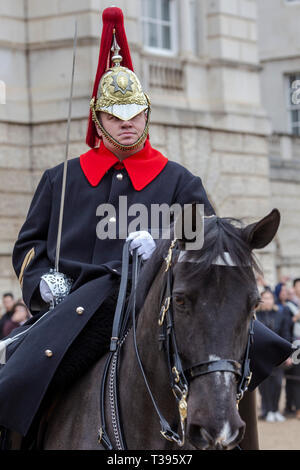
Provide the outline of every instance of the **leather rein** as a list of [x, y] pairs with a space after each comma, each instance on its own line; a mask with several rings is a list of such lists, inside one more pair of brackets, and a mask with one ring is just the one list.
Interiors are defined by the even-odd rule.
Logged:
[[[100, 402], [101, 424], [98, 435], [98, 441], [108, 450], [115, 449], [106, 431], [105, 408], [106, 383], [109, 374], [118, 369], [120, 350], [129, 331], [128, 325], [129, 317], [131, 312], [134, 345], [136, 356], [145, 384], [160, 422], [162, 436], [182, 447], [185, 442], [185, 423], [187, 416], [187, 399], [190, 381], [197, 377], [211, 373], [220, 372], [229, 372], [234, 374], [238, 380], [236, 399], [238, 405], [248, 387], [251, 380], [250, 361], [249, 355], [254, 333], [254, 325], [255, 315], [251, 318], [246, 349], [242, 363], [231, 359], [222, 359], [200, 362], [187, 369], [183, 369], [181, 359], [178, 351], [175, 333], [172, 300], [173, 273], [171, 268], [174, 254], [179, 247], [175, 238], [169, 248], [165, 261], [166, 282], [161, 297], [161, 307], [158, 322], [160, 328], [158, 341], [160, 350], [164, 350], [168, 370], [170, 386], [176, 400], [180, 419], [181, 437], [171, 427], [160, 411], [152, 392], [144, 370], [137, 346], [136, 333], [136, 289], [141, 262], [135, 250], [133, 251], [132, 270], [132, 287], [126, 312], [124, 316], [125, 297], [128, 280], [129, 254], [129, 241], [124, 244], [123, 253], [121, 282], [114, 320], [110, 351], [106, 362], [100, 390]], [[126, 444], [124, 434], [122, 430], [119, 410], [117, 381], [116, 377], [109, 389], [112, 397], [111, 402], [115, 404], [111, 409], [113, 431], [118, 450], [126, 450]]]

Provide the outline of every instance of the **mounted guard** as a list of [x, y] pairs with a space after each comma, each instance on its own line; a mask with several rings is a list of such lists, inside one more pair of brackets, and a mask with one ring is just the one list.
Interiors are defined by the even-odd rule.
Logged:
[[[179, 164], [171, 161], [152, 147], [149, 139], [150, 101], [134, 72], [125, 31], [122, 10], [113, 6], [103, 11], [103, 26], [98, 66], [93, 89], [86, 142], [91, 149], [79, 157], [70, 159], [44, 172], [36, 190], [25, 221], [20, 231], [13, 253], [13, 264], [22, 288], [23, 298], [33, 317], [0, 345], [2, 367], [0, 371], [0, 424], [3, 428], [2, 437], [7, 430], [23, 435], [22, 448], [33, 448], [36, 444], [36, 433], [42, 415], [57, 396], [69, 388], [109, 350], [122, 269], [122, 250], [126, 239], [146, 264], [156, 247], [150, 220], [151, 204], [183, 205], [195, 202], [203, 205], [206, 216], [215, 215], [214, 210], [208, 199], [201, 180]], [[289, 344], [274, 335], [270, 340], [272, 346], [262, 366], [260, 356], [265, 339], [270, 344], [264, 330], [258, 324], [255, 331], [257, 348], [252, 357], [253, 362], [254, 388], [270, 372], [273, 366], [283, 361], [292, 352]], [[126, 196], [128, 205], [142, 204], [147, 208], [149, 216], [146, 226], [129, 233], [119, 233], [117, 226], [123, 215], [119, 205], [119, 196]], [[115, 238], [104, 237], [98, 228], [105, 226], [115, 234]], [[112, 216], [105, 218], [102, 209], [108, 205], [115, 209]], [[131, 214], [126, 231], [134, 218]], [[153, 227], [158, 232], [163, 227]]]

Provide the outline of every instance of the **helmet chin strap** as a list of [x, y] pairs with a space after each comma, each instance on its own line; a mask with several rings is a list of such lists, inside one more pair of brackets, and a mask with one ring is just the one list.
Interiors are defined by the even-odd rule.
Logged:
[[151, 111], [150, 102], [147, 113], [147, 119], [144, 131], [137, 141], [131, 145], [124, 145], [117, 141], [104, 127], [98, 118], [96, 112], [92, 103], [91, 104], [92, 118], [95, 123], [96, 127], [100, 130], [103, 135], [113, 146], [119, 150], [124, 151], [129, 151], [134, 150], [146, 141], [148, 134], [149, 130], [150, 112]]

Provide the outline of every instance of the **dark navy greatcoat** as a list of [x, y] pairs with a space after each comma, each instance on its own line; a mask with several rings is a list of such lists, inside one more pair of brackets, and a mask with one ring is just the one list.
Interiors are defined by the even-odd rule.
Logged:
[[[117, 225], [119, 217], [118, 210], [119, 196], [126, 195], [128, 199], [128, 207], [135, 203], [143, 203], [149, 210], [153, 203], [171, 205], [176, 202], [182, 205], [196, 201], [204, 204], [207, 215], [215, 213], [208, 200], [200, 178], [193, 175], [182, 166], [174, 162], [168, 161], [161, 172], [143, 189], [139, 191], [135, 190], [126, 169], [117, 170], [113, 167], [106, 172], [98, 185], [93, 187], [89, 182], [81, 168], [79, 157], [68, 161], [67, 181], [61, 244], [59, 270], [74, 280], [72, 290], [68, 297], [27, 333], [15, 353], [11, 355], [0, 372], [0, 424], [25, 436], [51, 380], [59, 364], [68, 348], [113, 288], [116, 278], [120, 276], [124, 239], [100, 240], [96, 233], [96, 227], [101, 218], [96, 214], [99, 204], [110, 203], [116, 207]], [[40, 277], [54, 267], [62, 181], [63, 163], [44, 173], [34, 195], [26, 220], [21, 230], [13, 252], [13, 264], [18, 278], [26, 255], [34, 248], [34, 255], [23, 273], [23, 299], [33, 314], [48, 308], [39, 295]], [[81, 306], [85, 309], [82, 315], [76, 313], [77, 306]], [[50, 358], [45, 354], [45, 350], [51, 350], [53, 354]], [[116, 176], [122, 174], [122, 178]]]
[[[177, 163], [168, 161], [160, 173], [140, 191], [135, 190], [126, 169], [117, 170], [113, 167], [106, 172], [98, 185], [92, 186], [81, 169], [79, 157], [68, 161], [67, 182], [61, 245], [59, 271], [73, 278], [74, 282], [71, 292], [68, 297], [28, 332], [0, 371], [0, 425], [26, 435], [54, 374], [66, 351], [91, 317], [110, 293], [121, 270], [122, 249], [125, 239], [101, 240], [97, 237], [96, 228], [100, 218], [97, 214], [97, 207], [104, 203], [110, 203], [117, 207], [119, 195], [128, 196], [128, 206], [134, 203], [141, 203], [150, 208], [152, 203], [172, 205], [174, 203], [184, 204], [196, 201], [205, 204], [205, 215], [212, 215], [214, 211], [208, 200], [200, 178], [194, 175]], [[23, 299], [33, 314], [48, 307], [40, 298], [39, 289], [40, 277], [54, 267], [63, 169], [61, 164], [44, 173], [34, 195], [26, 220], [21, 230], [13, 252], [13, 263], [17, 276], [23, 279]], [[257, 348], [259, 356], [263, 351], [264, 331], [258, 331], [257, 336], [260, 341]], [[279, 349], [280, 358], [276, 356], [275, 361], [281, 362], [289, 355], [285, 346], [284, 351]], [[21, 272], [29, 252], [34, 255], [25, 269]], [[269, 364], [258, 365], [262, 374], [267, 373]], [[82, 306], [85, 310], [80, 316], [75, 312], [78, 306]], [[46, 349], [52, 351], [51, 358], [45, 354]], [[271, 339], [275, 346], [276, 338], [272, 335]], [[120, 215], [117, 210], [116, 224]], [[270, 363], [275, 360], [271, 353]]]

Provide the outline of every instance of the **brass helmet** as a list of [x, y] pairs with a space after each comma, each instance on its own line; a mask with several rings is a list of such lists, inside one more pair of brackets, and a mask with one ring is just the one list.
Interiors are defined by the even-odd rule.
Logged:
[[[90, 103], [92, 118], [95, 125], [112, 144], [119, 149], [124, 150], [132, 150], [140, 145], [147, 137], [149, 128], [150, 106], [150, 102], [148, 96], [144, 93], [140, 82], [136, 74], [131, 69], [121, 65], [123, 58], [120, 54], [120, 48], [117, 42], [115, 29], [113, 29], [113, 37], [111, 50], [113, 54], [111, 58], [112, 65], [101, 77], [97, 91], [97, 96], [93, 97]], [[105, 112], [114, 116], [124, 121], [130, 120], [143, 111], [147, 112], [147, 119], [144, 131], [140, 138], [132, 145], [123, 145], [114, 139], [103, 126], [97, 112]]]
[[95, 111], [101, 111], [106, 112], [122, 120], [129, 120], [149, 107], [149, 102], [148, 98], [144, 93], [140, 82], [136, 74], [131, 70], [120, 65], [122, 58], [119, 54], [120, 47], [117, 45], [115, 34], [112, 49], [114, 53], [112, 60], [114, 64], [101, 78], [99, 86], [97, 99], [95, 105]]

